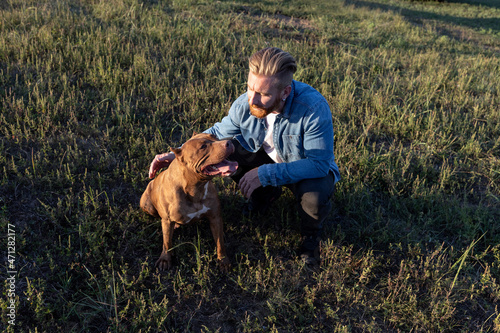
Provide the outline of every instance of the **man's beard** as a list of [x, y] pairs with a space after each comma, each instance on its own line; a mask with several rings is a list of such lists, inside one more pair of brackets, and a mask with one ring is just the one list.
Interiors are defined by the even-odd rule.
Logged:
[[250, 113], [254, 116], [260, 119], [264, 118], [271, 113], [277, 111], [279, 108], [281, 101], [278, 97], [275, 102], [269, 107], [267, 108], [261, 107], [251, 104], [250, 105]]

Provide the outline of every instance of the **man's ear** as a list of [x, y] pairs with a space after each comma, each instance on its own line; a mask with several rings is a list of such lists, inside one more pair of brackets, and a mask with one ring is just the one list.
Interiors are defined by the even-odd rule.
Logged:
[[282, 92], [281, 99], [286, 99], [290, 94], [292, 89], [291, 85], [288, 85], [288, 86], [284, 88]]

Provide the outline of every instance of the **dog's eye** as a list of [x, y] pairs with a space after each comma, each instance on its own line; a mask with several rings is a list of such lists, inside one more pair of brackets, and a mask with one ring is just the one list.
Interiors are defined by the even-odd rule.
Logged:
[[207, 148], [207, 144], [203, 144], [200, 148], [201, 149], [206, 149]]

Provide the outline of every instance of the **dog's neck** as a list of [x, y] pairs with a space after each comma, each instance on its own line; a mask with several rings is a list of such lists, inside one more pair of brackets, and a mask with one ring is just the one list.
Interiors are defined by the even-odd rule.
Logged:
[[178, 180], [184, 193], [192, 197], [203, 197], [208, 187], [208, 183], [211, 179], [211, 177], [207, 178], [206, 176], [200, 174], [188, 167], [180, 168], [177, 164], [181, 162], [174, 160], [169, 167], [172, 168], [178, 168], [182, 175]]

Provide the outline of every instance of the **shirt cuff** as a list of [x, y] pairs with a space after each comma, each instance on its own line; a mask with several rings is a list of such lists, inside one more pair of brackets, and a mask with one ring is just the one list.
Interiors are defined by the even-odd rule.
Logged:
[[277, 181], [275, 176], [275, 172], [272, 172], [272, 164], [266, 164], [259, 167], [258, 170], [259, 181], [260, 181], [262, 186], [278, 186]]

